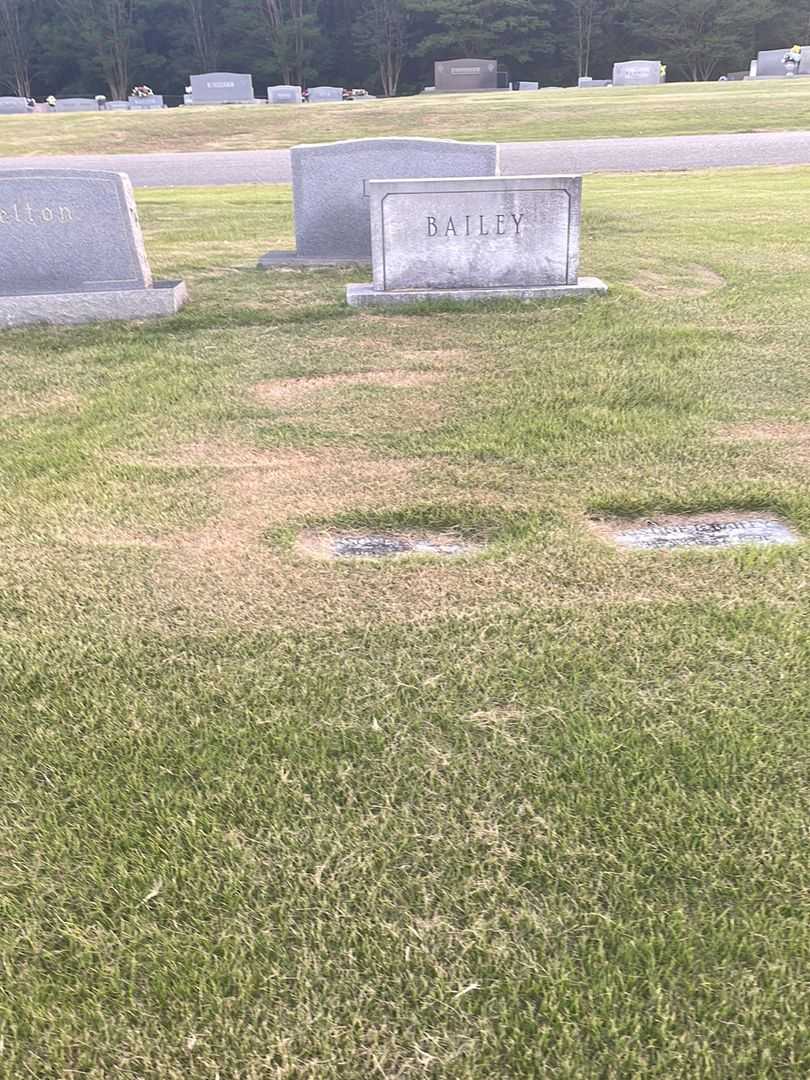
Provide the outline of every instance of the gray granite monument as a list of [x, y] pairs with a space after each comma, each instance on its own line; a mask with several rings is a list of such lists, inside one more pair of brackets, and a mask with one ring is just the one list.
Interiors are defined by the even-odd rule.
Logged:
[[301, 145], [291, 149], [296, 252], [270, 252], [260, 260], [259, 267], [341, 265], [371, 262], [371, 242], [368, 181], [387, 177], [453, 177], [498, 175], [498, 149], [496, 144], [417, 138], [367, 138], [326, 144]]
[[518, 91], [535, 91], [539, 90], [539, 82], [531, 81], [519, 81], [518, 84]]
[[186, 289], [182, 281], [153, 282], [144, 247], [129, 177], [121, 173], [70, 169], [29, 169], [0, 170], [0, 326], [11, 327], [32, 323], [62, 324], [147, 318], [173, 314], [185, 303]]
[[547, 299], [603, 293], [608, 289], [599, 279], [578, 277], [581, 198], [581, 177], [527, 176], [369, 181], [373, 283], [347, 285], [347, 302], [352, 306], [386, 306], [432, 300]]
[[756, 78], [776, 78], [787, 77], [790, 73], [794, 75], [810, 75], [810, 45], [802, 46], [801, 61], [798, 65], [785, 63], [785, 58], [791, 50], [787, 48], [776, 50], [759, 51], [757, 58]]
[[661, 71], [661, 62], [657, 60], [637, 60], [614, 64], [612, 81], [614, 86], [645, 86], [658, 85], [662, 82]]
[[613, 86], [611, 80], [601, 79], [595, 79], [588, 77], [580, 77], [578, 80], [578, 88], [600, 88]]
[[190, 76], [191, 92], [191, 103], [195, 105], [216, 104], [253, 104], [255, 100], [252, 76], [248, 74], [227, 72], [218, 72]]
[[99, 104], [97, 100], [93, 98], [68, 98], [56, 100], [55, 112], [95, 112], [99, 111]]
[[434, 83], [436, 92], [466, 92], [498, 89], [498, 77], [497, 62], [493, 59], [459, 59], [438, 61], [434, 63]]
[[164, 99], [163, 95], [154, 94], [145, 96], [130, 96], [128, 100], [130, 109], [135, 110], [145, 110], [162, 109], [164, 106]]
[[5, 96], [7, 97], [0, 97], [0, 114], [4, 115], [19, 114], [24, 114], [33, 112], [33, 106], [29, 105], [28, 99], [24, 97]]
[[273, 86], [267, 88], [267, 99], [270, 104], [302, 104], [302, 92], [300, 86], [286, 84]]
[[317, 86], [309, 89], [309, 95], [308, 99], [310, 103], [333, 102], [343, 102], [343, 88], [334, 86]]

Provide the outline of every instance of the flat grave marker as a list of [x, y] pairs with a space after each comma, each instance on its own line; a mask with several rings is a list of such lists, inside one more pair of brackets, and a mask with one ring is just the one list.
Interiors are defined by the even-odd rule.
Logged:
[[296, 247], [294, 252], [269, 252], [259, 262], [259, 267], [345, 265], [354, 263], [367, 264], [371, 262], [371, 233], [369, 211], [369, 181], [385, 177], [450, 176], [454, 177], [498, 175], [498, 149], [495, 143], [471, 143], [436, 139], [383, 137], [350, 140], [334, 143], [295, 146], [291, 151]]
[[578, 277], [582, 177], [492, 177], [370, 181], [373, 283], [347, 285], [347, 302], [352, 306], [386, 306], [430, 300], [549, 299], [607, 292], [607, 287], [599, 279]]
[[354, 530], [339, 532], [306, 532], [299, 537], [298, 548], [302, 553], [322, 559], [362, 559], [399, 558], [415, 555], [430, 555], [442, 557], [452, 557], [479, 553], [485, 548], [483, 543], [459, 537], [451, 533], [380, 530]]
[[726, 548], [744, 545], [775, 545], [796, 543], [797, 539], [787, 526], [777, 519], [755, 518], [732, 520], [710, 520], [665, 524], [650, 524], [614, 533], [614, 540], [619, 546], [635, 550], [673, 550], [687, 548]]
[[129, 178], [122, 173], [65, 169], [30, 169], [0, 170], [0, 326], [11, 327], [35, 322], [64, 323], [143, 318], [174, 314], [186, 300], [184, 282], [153, 282], [147, 259]]

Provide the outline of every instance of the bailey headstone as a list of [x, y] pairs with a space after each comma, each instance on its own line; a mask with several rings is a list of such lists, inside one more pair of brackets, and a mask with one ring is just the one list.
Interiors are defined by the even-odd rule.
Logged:
[[658, 85], [662, 82], [661, 73], [661, 62], [657, 60], [636, 60], [614, 64], [612, 82], [614, 86], [645, 86]]
[[434, 63], [434, 84], [437, 92], [466, 92], [486, 90], [496, 90], [498, 86], [498, 77], [497, 62], [493, 59], [468, 59], [438, 61]]
[[216, 104], [235, 104], [254, 103], [255, 99], [252, 76], [250, 74], [227, 72], [216, 72], [190, 76], [191, 92], [191, 101], [193, 105]]
[[6, 115], [17, 114], [25, 114], [33, 111], [32, 107], [29, 103], [29, 99], [22, 97], [7, 96], [9, 97], [0, 97], [0, 114]]
[[351, 306], [384, 306], [433, 300], [542, 299], [589, 295], [607, 291], [604, 283], [595, 278], [579, 278], [579, 245], [582, 177], [532, 177], [492, 177], [369, 181], [373, 283], [348, 285], [347, 300]]
[[273, 86], [267, 88], [267, 99], [272, 104], [301, 104], [302, 100], [302, 92], [300, 86], [286, 84]]
[[334, 86], [317, 86], [309, 89], [309, 102], [312, 103], [343, 101], [343, 88]]
[[270, 252], [258, 263], [262, 267], [301, 265], [328, 265], [371, 262], [371, 236], [369, 212], [369, 181], [387, 177], [437, 177], [494, 176], [498, 174], [498, 149], [496, 144], [417, 138], [390, 138], [382, 137], [293, 147], [291, 151], [296, 252]]
[[153, 282], [145, 251], [130, 181], [125, 174], [115, 172], [33, 168], [0, 170], [0, 326], [10, 327], [33, 323], [72, 323], [153, 317], [175, 313], [186, 300], [183, 281]]

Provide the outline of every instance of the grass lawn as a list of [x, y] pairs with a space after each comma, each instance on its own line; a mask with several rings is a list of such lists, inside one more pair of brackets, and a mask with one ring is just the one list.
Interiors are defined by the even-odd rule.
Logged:
[[[255, 272], [258, 255], [291, 242], [289, 191], [280, 187], [138, 193], [154, 270], [189, 277], [193, 302], [178, 318], [147, 325], [5, 331], [0, 338], [0, 696], [3, 727], [0, 1058], [2, 1080], [370, 1080], [796, 1078], [810, 1075], [808, 888], [809, 546], [674, 553], [621, 553], [591, 529], [587, 516], [734, 508], [779, 512], [810, 537], [810, 334], [808, 226], [808, 169], [587, 179], [583, 271], [603, 276], [613, 291], [596, 301], [372, 314], [347, 310], [342, 288], [357, 272]], [[391, 524], [453, 528], [490, 541], [475, 557], [342, 564], [305, 558], [293, 544], [299, 528]]]
[[622, 136], [652, 136], [726, 132], [807, 130], [810, 126], [810, 79], [782, 81], [682, 84], [648, 88], [576, 89], [535, 93], [456, 94], [297, 107], [255, 107], [247, 106], [182, 108], [153, 113], [66, 114], [0, 117], [0, 156], [24, 156], [42, 154], [201, 151], [283, 148], [305, 142], [320, 142], [364, 136], [421, 136], [510, 141]]

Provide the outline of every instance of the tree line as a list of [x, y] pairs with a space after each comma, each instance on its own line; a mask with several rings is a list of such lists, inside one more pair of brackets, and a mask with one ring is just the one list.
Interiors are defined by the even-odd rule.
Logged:
[[433, 82], [433, 60], [465, 56], [495, 58], [513, 79], [539, 80], [543, 85], [570, 84], [581, 74], [608, 78], [614, 61], [641, 58], [661, 59], [667, 64], [670, 79], [708, 80], [732, 70], [744, 70], [758, 50], [810, 43], [810, 0], [0, 0], [0, 70], [4, 92], [29, 97], [89, 95], [102, 92], [115, 99], [125, 98], [133, 84], [147, 84], [165, 95], [182, 94], [189, 74], [220, 70], [252, 72], [259, 97], [273, 83], [362, 87], [379, 94], [412, 93]]

